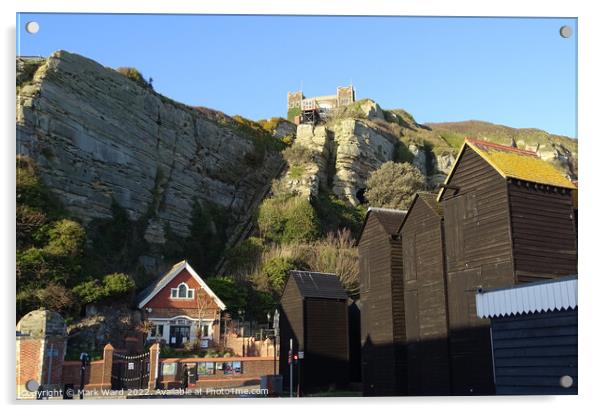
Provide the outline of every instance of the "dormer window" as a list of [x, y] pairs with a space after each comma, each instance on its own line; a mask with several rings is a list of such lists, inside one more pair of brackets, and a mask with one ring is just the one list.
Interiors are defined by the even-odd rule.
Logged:
[[177, 288], [172, 288], [171, 291], [171, 298], [174, 299], [193, 299], [194, 297], [194, 289], [189, 288], [187, 284], [185, 283], [180, 283]]

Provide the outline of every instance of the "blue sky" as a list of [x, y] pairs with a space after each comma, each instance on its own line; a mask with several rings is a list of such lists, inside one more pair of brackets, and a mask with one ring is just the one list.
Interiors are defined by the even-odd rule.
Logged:
[[[47, 56], [58, 48], [79, 53], [110, 67], [135, 66], [147, 77], [152, 77], [156, 91], [187, 104], [205, 106], [255, 119], [286, 115], [286, 91], [302, 88], [306, 96], [332, 94], [338, 85], [354, 84], [358, 98], [371, 97], [384, 108], [403, 108], [412, 113], [418, 122], [457, 121], [475, 119], [517, 127], [534, 127], [558, 134], [576, 137], [576, 83], [577, 19], [380, 17], [138, 15], [29, 14], [17, 16], [17, 54]], [[24, 32], [25, 23], [33, 20], [39, 22], [40, 30], [35, 36]], [[559, 27], [570, 24], [575, 34], [569, 40], [559, 36]]]

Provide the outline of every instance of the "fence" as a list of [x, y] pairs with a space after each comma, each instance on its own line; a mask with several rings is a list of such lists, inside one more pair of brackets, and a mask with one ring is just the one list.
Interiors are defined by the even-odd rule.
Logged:
[[[150, 374], [147, 385], [149, 390], [153, 390], [158, 387], [162, 389], [195, 388], [233, 387], [258, 384], [262, 375], [278, 374], [278, 358], [274, 356], [273, 351], [271, 357], [255, 357], [185, 358], [158, 358], [156, 352], [159, 348], [156, 343], [150, 350], [148, 370]], [[103, 359], [91, 362], [86, 366], [83, 383], [86, 390], [106, 390], [115, 388], [115, 349], [109, 344], [104, 348]], [[64, 361], [62, 369], [62, 384], [70, 386], [76, 391], [80, 389], [81, 361]], [[158, 359], [159, 365], [155, 366]], [[133, 358], [137, 356], [127, 356]]]

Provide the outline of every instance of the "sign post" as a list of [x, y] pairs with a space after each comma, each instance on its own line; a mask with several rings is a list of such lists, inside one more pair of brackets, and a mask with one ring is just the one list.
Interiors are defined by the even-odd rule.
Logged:
[[289, 356], [288, 360], [289, 364], [289, 397], [292, 398], [293, 396], [293, 340], [292, 337], [289, 341]]

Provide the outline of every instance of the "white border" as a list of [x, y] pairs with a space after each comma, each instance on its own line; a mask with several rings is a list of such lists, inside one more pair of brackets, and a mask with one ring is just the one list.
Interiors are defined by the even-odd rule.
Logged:
[[[580, 191], [579, 269], [582, 275], [580, 298], [581, 304], [579, 340], [580, 363], [579, 370], [579, 397], [570, 397], [422, 398], [341, 399], [297, 400], [293, 403], [281, 400], [263, 400], [243, 399], [215, 400], [205, 399], [202, 403], [228, 408], [261, 408], [249, 405], [256, 402], [275, 409], [285, 409], [289, 412], [306, 411], [309, 405], [323, 405], [348, 411], [360, 411], [372, 406], [379, 408], [417, 408], [423, 411], [438, 410], [469, 412], [473, 411], [504, 412], [518, 407], [549, 412], [585, 411], [602, 402], [602, 393], [599, 389], [601, 366], [599, 351], [600, 342], [599, 317], [596, 311], [602, 284], [599, 274], [598, 251], [600, 228], [599, 200], [597, 196], [600, 178], [599, 157], [602, 152], [602, 137], [600, 131], [600, 101], [602, 94], [600, 85], [602, 24], [598, 5], [596, 1], [521, 0], [489, 1], [467, 0], [369, 0], [308, 0], [300, 1], [278, 0], [221, 0], [217, 2], [181, 0], [91, 0], [83, 2], [68, 0], [6, 0], [1, 2], [4, 39], [2, 43], [4, 61], [11, 62], [15, 52], [15, 15], [16, 11], [81, 12], [207, 13], [324, 14], [384, 15], [510, 16], [566, 16], [579, 18], [579, 80], [578, 89], [580, 153], [579, 187]], [[5, 274], [15, 274], [14, 218], [15, 214], [14, 194], [15, 112], [14, 96], [10, 91], [14, 88], [15, 70], [13, 65], [0, 65], [4, 87], [1, 115], [4, 127], [3, 142], [2, 184], [4, 198], [14, 201], [0, 203], [2, 215], [10, 230], [3, 232], [2, 259]], [[15, 317], [14, 278], [6, 276], [9, 284], [5, 290], [4, 311], [10, 333], [3, 342], [4, 366], [14, 366], [15, 342], [11, 332]], [[79, 402], [40, 403], [36, 402], [19, 402], [19, 410], [36, 409], [64, 412], [65, 408], [83, 409]], [[14, 368], [6, 367], [2, 382], [3, 398], [7, 404], [14, 404]], [[191, 408], [198, 407], [199, 400], [142, 400], [125, 402], [114, 401], [109, 404], [187, 404]], [[86, 402], [85, 410], [105, 411], [107, 402]]]

